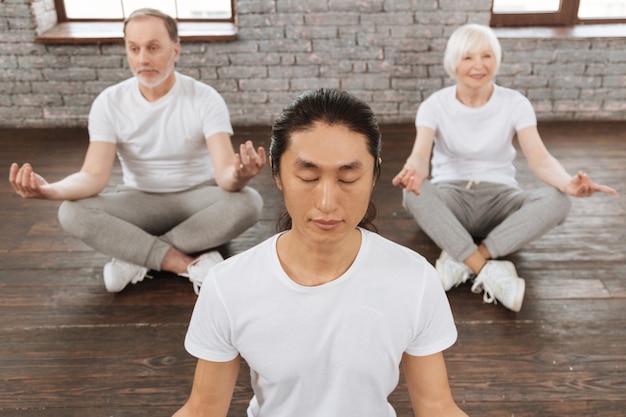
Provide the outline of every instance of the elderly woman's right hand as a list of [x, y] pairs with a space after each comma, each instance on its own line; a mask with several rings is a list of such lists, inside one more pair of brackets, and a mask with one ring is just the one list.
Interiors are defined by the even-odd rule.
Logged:
[[406, 163], [400, 172], [393, 178], [392, 183], [395, 186], [399, 186], [403, 188], [408, 191], [414, 192], [416, 195], [420, 195], [420, 187], [423, 181], [424, 177], [418, 174], [416, 169], [412, 164]]

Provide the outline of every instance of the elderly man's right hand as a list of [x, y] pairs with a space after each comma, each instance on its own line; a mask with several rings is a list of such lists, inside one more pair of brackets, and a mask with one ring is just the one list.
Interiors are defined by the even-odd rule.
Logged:
[[50, 197], [50, 188], [48, 182], [42, 177], [34, 172], [31, 165], [27, 163], [23, 164], [20, 168], [17, 163], [13, 163], [10, 168], [9, 182], [17, 194], [24, 198], [35, 198], [46, 199]]

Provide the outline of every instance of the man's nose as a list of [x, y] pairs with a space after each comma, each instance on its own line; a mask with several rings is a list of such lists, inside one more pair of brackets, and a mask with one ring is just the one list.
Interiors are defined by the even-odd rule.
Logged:
[[338, 186], [337, 181], [330, 179], [326, 180], [320, 180], [319, 185], [319, 191], [318, 202], [317, 204], [319, 209], [324, 212], [328, 212], [332, 211], [336, 208], [337, 200], [337, 188]]
[[137, 56], [139, 62], [143, 63], [147, 61], [148, 61], [148, 53], [147, 49], [141, 48], [138, 53]]

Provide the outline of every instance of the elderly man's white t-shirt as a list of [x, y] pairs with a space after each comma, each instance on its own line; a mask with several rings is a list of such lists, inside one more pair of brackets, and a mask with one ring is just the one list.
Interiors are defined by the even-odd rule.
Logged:
[[106, 89], [93, 102], [89, 116], [89, 129], [90, 141], [96, 141], [116, 143], [118, 156], [122, 167], [124, 185], [148, 192], [171, 192], [182, 191], [214, 178], [213, 167], [206, 144], [206, 138], [216, 133], [225, 132], [232, 135], [233, 131], [227, 107], [223, 99], [215, 89], [186, 75], [175, 73], [176, 81], [172, 89], [163, 97], [155, 102], [149, 102], [140, 93], [138, 80], [134, 77]]

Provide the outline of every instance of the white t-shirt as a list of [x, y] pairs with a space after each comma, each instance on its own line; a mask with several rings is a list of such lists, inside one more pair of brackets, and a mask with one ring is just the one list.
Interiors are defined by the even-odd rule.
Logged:
[[116, 143], [118, 156], [122, 167], [124, 185], [149, 192], [174, 192], [184, 190], [214, 178], [213, 167], [205, 141], [207, 137], [220, 132], [233, 133], [227, 107], [221, 96], [211, 87], [183, 74], [175, 73], [176, 81], [172, 89], [163, 97], [155, 102], [149, 102], [140, 93], [138, 80], [134, 77], [106, 89], [93, 101], [89, 116], [89, 129], [90, 141], [96, 141]]
[[471, 108], [461, 103], [456, 97], [456, 86], [447, 87], [434, 93], [421, 104], [416, 115], [416, 125], [430, 128], [435, 131], [434, 146], [431, 164], [432, 183], [460, 180], [467, 181], [472, 180], [506, 184], [514, 187], [518, 185], [515, 177], [516, 171], [513, 163], [516, 153], [511, 141], [517, 131], [537, 124], [536, 115], [529, 100], [517, 91], [503, 87], [494, 84], [494, 91], [488, 102], [479, 108]]
[[204, 282], [192, 316], [184, 345], [189, 353], [204, 360], [220, 362], [232, 360], [239, 354], [246, 360], [251, 369], [251, 382], [255, 394], [248, 409], [248, 417], [348, 417], [380, 417], [396, 415], [387, 398], [397, 385], [399, 378], [399, 365], [403, 352], [417, 356], [425, 356], [445, 350], [456, 341], [457, 333], [447, 298], [434, 268], [419, 254], [371, 232], [361, 229], [362, 241], [358, 255], [348, 271], [335, 280], [323, 285], [312, 287], [299, 285], [289, 278], [281, 267], [276, 250], [278, 234], [247, 251], [228, 259], [212, 269]]

